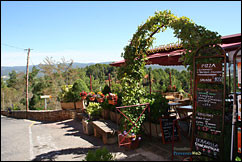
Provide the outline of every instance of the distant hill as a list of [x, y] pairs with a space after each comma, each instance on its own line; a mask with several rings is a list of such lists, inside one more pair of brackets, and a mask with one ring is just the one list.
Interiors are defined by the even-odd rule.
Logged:
[[[13, 70], [15, 70], [17, 73], [22, 72], [26, 73], [26, 66], [1, 66], [1, 77], [3, 77], [3, 75], [6, 79], [8, 75]], [[162, 69], [169, 68], [173, 68], [179, 71], [186, 70], [184, 66], [167, 66], [151, 65], [146, 65], [147, 68], [150, 67], [153, 69], [157, 69], [162, 68]], [[92, 65], [97, 64], [110, 64], [111, 62], [92, 63], [80, 63], [74, 62], [72, 66], [74, 68], [86, 68], [84, 67]], [[29, 72], [31, 72], [33, 67], [36, 66], [38, 68], [39, 68], [38, 65], [30, 65], [29, 68]], [[41, 74], [40, 75], [41, 77]]]

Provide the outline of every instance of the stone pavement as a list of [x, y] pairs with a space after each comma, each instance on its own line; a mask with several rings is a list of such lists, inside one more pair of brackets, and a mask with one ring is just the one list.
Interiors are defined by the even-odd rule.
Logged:
[[[65, 136], [68, 131], [68, 140], [66, 137], [65, 139], [73, 142], [68, 143], [62, 140], [62, 137], [56, 137], [52, 134], [53, 138], [60, 138], [59, 145], [56, 144], [57, 149], [46, 151], [39, 152], [37, 156], [32, 160], [36, 161], [80, 161], [84, 160], [88, 150], [94, 150], [101, 147], [106, 147], [115, 157], [116, 161], [171, 161], [171, 144], [162, 144], [162, 140], [153, 137], [151, 142], [149, 137], [142, 137], [142, 140], [140, 144], [140, 147], [134, 150], [127, 150], [123, 147], [118, 148], [118, 144], [106, 145], [102, 144], [102, 139], [92, 136], [85, 135], [82, 130], [81, 122], [77, 120], [71, 120], [73, 119], [64, 121], [52, 123], [43, 123], [40, 125], [44, 124], [46, 129], [49, 128], [57, 128], [56, 133], [60, 130], [59, 134], [64, 133]], [[33, 125], [33, 132], [35, 127], [37, 130], [36, 126], [38, 125]], [[75, 138], [71, 137], [75, 135]], [[70, 133], [73, 132], [74, 134]]]

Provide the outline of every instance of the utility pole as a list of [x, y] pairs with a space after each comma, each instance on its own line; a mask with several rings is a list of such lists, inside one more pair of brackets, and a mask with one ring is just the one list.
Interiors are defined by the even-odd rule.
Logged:
[[28, 75], [29, 67], [28, 69], [29, 65], [29, 56], [30, 50], [33, 50], [29, 48], [28, 49], [24, 49], [28, 51], [27, 54], [27, 62], [26, 77], [26, 118], [27, 118], [28, 104]]

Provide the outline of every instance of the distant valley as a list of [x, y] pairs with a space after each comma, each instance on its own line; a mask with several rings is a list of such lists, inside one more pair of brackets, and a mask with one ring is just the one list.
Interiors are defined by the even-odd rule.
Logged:
[[[1, 66], [1, 78], [2, 76], [5, 80], [6, 79], [8, 78], [8, 74], [14, 70], [18, 73], [22, 72], [26, 73], [26, 66]], [[169, 68], [173, 68], [179, 71], [186, 70], [184, 66], [166, 66], [152, 65], [148, 65], [145, 67], [151, 67], [153, 69], [163, 68], [161, 69]], [[73, 63], [72, 67], [75, 68], [86, 68], [84, 67], [92, 65], [97, 64], [110, 64], [111, 62], [92, 63], [75, 63], [77, 62]], [[38, 68], [39, 68], [38, 65], [31, 65], [29, 67], [29, 71], [31, 72], [33, 67], [36, 66]], [[39, 76], [40, 76], [44, 75], [40, 73]]]

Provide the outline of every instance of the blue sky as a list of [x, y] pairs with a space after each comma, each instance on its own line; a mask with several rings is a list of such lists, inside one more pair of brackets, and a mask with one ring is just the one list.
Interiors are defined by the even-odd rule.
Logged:
[[[56, 61], [60, 61], [64, 57], [67, 62], [71, 59], [75, 62], [85, 63], [94, 62], [117, 61], [122, 59], [121, 56], [123, 49], [137, 29], [138, 26], [143, 23], [158, 10], [169, 10], [178, 17], [185, 16], [190, 18], [197, 24], [201, 25], [212, 31], [216, 31], [222, 36], [227, 35], [241, 33], [241, 1], [144, 1], [74, 1], [70, 2], [66, 1], [54, 1], [50, 2], [46, 1], [33, 2], [29, 1], [16, 2], [12, 1], [1, 2], [1, 66], [26, 66], [27, 60], [27, 52], [21, 49], [29, 48], [33, 49], [30, 54], [30, 65], [36, 65], [43, 62], [46, 57], [51, 57]], [[154, 46], [177, 42], [177, 38], [174, 39], [172, 29], [155, 35], [157, 39]], [[15, 46], [10, 47], [6, 45]]]

